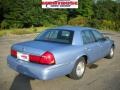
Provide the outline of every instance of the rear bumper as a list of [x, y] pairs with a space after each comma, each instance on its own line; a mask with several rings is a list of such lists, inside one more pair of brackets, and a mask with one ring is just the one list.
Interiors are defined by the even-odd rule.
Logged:
[[21, 60], [19, 60], [11, 56], [8, 56], [7, 58], [7, 62], [10, 68], [11, 68], [18, 72], [34, 78], [42, 80], [47, 80], [55, 78], [61, 76], [66, 75], [70, 73], [72, 69], [71, 64], [67, 64], [66, 66], [66, 64], [62, 65], [43, 65], [34, 63], [28, 62]]

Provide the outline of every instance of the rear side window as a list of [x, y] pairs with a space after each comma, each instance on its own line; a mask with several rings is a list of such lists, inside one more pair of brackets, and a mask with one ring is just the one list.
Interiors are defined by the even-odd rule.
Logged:
[[92, 43], [95, 42], [95, 39], [91, 31], [90, 30], [86, 30], [82, 32], [83, 43], [86, 44]]

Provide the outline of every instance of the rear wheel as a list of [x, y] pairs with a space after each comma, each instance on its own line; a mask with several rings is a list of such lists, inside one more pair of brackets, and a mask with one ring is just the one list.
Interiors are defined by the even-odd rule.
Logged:
[[84, 74], [86, 66], [86, 63], [84, 57], [81, 57], [76, 63], [72, 71], [69, 75], [70, 78], [77, 80], [81, 78], [82, 78], [82, 77]]
[[111, 47], [109, 54], [105, 57], [109, 59], [113, 58], [114, 54], [114, 47]]

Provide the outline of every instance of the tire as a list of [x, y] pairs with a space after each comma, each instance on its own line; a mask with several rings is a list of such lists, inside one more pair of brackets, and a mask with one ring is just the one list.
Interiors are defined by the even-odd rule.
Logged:
[[84, 57], [81, 57], [75, 64], [75, 65], [72, 71], [68, 76], [73, 79], [76, 80], [78, 80], [83, 77], [86, 67], [86, 63]]
[[112, 59], [114, 55], [114, 47], [111, 47], [109, 54], [105, 57], [108, 59]]

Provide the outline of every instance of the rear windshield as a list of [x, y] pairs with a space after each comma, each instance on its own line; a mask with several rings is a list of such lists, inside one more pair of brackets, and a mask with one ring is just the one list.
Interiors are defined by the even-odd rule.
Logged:
[[74, 31], [66, 30], [47, 30], [45, 31], [39, 35], [37, 36], [35, 40], [40, 41], [53, 42], [59, 43], [72, 44], [73, 37], [74, 33]]

